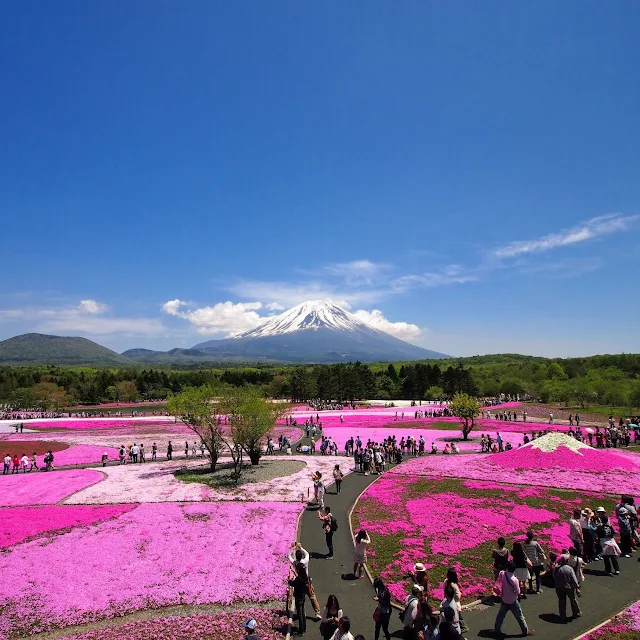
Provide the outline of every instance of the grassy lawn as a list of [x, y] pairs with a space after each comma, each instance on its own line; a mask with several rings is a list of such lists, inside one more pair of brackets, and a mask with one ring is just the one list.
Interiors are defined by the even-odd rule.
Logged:
[[[364, 523], [376, 522], [381, 525], [378, 532], [368, 531], [372, 540], [369, 566], [374, 576], [382, 574], [386, 583], [404, 583], [404, 591], [408, 591], [409, 581], [401, 578], [407, 567], [397, 560], [410, 554], [413, 562], [420, 561], [434, 565], [429, 571], [430, 588], [441, 585], [449, 566], [459, 566], [458, 572], [467, 601], [490, 592], [493, 579], [491, 553], [496, 546], [497, 535], [487, 535], [487, 525], [479, 519], [475, 525], [460, 533], [460, 537], [470, 536], [477, 544], [450, 554], [434, 553], [432, 546], [433, 542], [442, 542], [440, 535], [429, 536], [412, 520], [406, 505], [408, 501], [425, 500], [425, 512], [441, 516], [455, 527], [458, 512], [464, 508], [465, 498], [490, 508], [496, 504], [507, 510], [525, 506], [556, 513], [558, 517], [548, 522], [536, 523], [533, 527], [543, 548], [548, 549], [549, 539], [545, 532], [551, 527], [564, 526], [572, 509], [582, 505], [594, 507], [602, 505], [610, 512], [616, 504], [614, 499], [594, 494], [582, 494], [568, 491], [543, 489], [526, 492], [513, 491], [503, 485], [485, 489], [469, 488], [463, 479], [411, 479], [410, 484], [403, 485], [398, 493], [394, 493], [394, 506], [390, 508], [374, 497], [364, 494], [353, 513], [354, 530]], [[527, 526], [505, 536], [509, 548], [514, 539], [522, 540], [526, 534]], [[399, 522], [404, 526], [402, 533], [394, 533]], [[393, 533], [385, 533], [385, 523], [389, 523], [387, 529]], [[388, 478], [383, 476], [382, 482]]]
[[211, 472], [208, 465], [193, 469], [175, 471], [174, 476], [181, 481], [189, 483], [200, 483], [216, 489], [234, 488], [249, 483], [264, 482], [276, 478], [290, 476], [306, 467], [304, 462], [294, 460], [288, 461], [272, 461], [262, 459], [259, 465], [253, 466], [249, 464], [243, 465], [243, 471], [239, 483], [236, 483], [232, 476], [232, 463], [219, 464], [215, 472]]

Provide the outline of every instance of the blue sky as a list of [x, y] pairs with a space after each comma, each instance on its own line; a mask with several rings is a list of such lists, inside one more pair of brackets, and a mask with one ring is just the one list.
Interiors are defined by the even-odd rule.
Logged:
[[0, 339], [28, 331], [87, 336], [115, 349], [185, 346], [252, 328], [264, 317], [309, 298], [331, 298], [402, 338], [453, 355], [505, 352], [568, 356], [608, 352], [640, 352], [637, 250], [639, 245], [640, 93], [638, 82], [640, 4], [625, 2], [381, 2], [353, 3], [247, 2], [68, 2], [4, 4], [0, 40], [4, 60], [0, 109], [0, 209], [3, 221], [0, 260]]

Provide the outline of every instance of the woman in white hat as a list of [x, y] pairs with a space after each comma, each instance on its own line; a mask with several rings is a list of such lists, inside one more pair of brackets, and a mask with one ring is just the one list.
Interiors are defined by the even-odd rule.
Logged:
[[414, 564], [413, 571], [408, 572], [408, 575], [412, 580], [414, 584], [419, 586], [424, 594], [424, 598], [428, 598], [428, 580], [426, 568], [422, 562], [418, 562]]

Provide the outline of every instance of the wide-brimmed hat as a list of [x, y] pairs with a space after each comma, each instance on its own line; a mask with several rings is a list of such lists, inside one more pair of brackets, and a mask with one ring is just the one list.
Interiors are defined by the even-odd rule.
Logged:
[[596, 509], [597, 513], [606, 513], [606, 509], [604, 507], [600, 506]]
[[426, 569], [423, 563], [415, 563], [414, 566], [414, 571], [418, 572], [422, 572], [426, 571]]

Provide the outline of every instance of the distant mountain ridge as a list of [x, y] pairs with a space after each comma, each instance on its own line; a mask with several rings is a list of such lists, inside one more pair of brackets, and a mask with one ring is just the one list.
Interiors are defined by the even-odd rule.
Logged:
[[0, 364], [11, 364], [93, 365], [117, 364], [122, 365], [127, 363], [127, 359], [116, 352], [83, 337], [65, 337], [33, 333], [29, 333], [10, 338], [0, 342]]
[[256, 328], [231, 338], [202, 342], [190, 348], [175, 348], [166, 352], [140, 348], [130, 349], [120, 354], [85, 338], [52, 336], [32, 333], [19, 336], [0, 342], [0, 364], [104, 365], [230, 363], [236, 362], [289, 363], [320, 363], [393, 361], [449, 358], [449, 356], [411, 344], [370, 326], [348, 311], [328, 301], [316, 300], [303, 303], [267, 320]]

